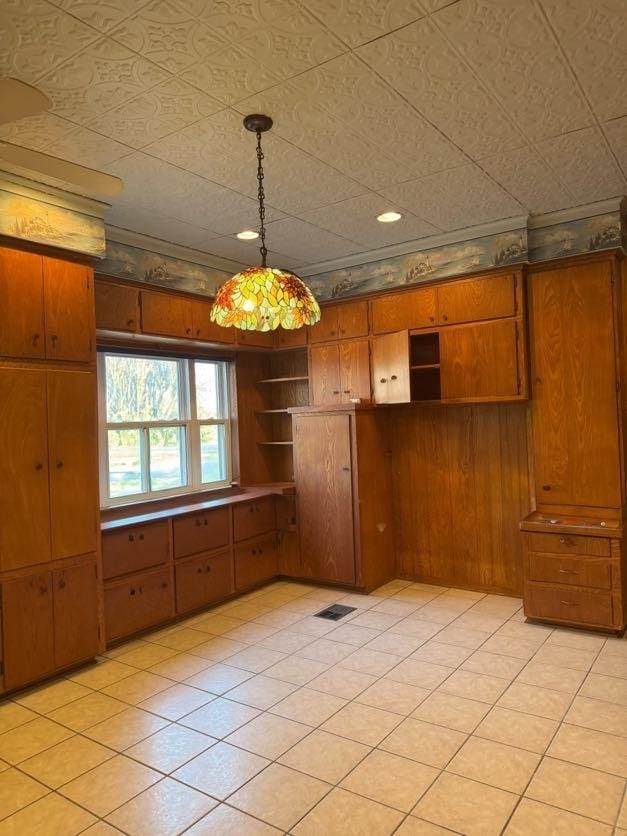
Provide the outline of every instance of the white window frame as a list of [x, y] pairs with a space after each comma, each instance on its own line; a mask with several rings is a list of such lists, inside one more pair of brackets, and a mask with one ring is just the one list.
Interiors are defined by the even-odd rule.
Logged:
[[[102, 508], [136, 504], [149, 500], [219, 489], [230, 486], [232, 481], [232, 461], [230, 401], [229, 384], [229, 361], [208, 358], [147, 354], [114, 350], [98, 351], [99, 440], [100, 444], [99, 468], [101, 504]], [[179, 385], [179, 414], [183, 417], [175, 420], [127, 422], [107, 422], [106, 405], [106, 356], [132, 357], [139, 359], [161, 359], [177, 362]], [[185, 446], [183, 468], [187, 484], [165, 490], [150, 490], [149, 484], [150, 468], [150, 450], [148, 436], [151, 428], [182, 427], [185, 432]], [[109, 430], [140, 430], [142, 492], [116, 497], [109, 497], [109, 459], [108, 434]], [[224, 480], [209, 483], [201, 481], [202, 467], [200, 444], [201, 427], [213, 425], [224, 427]], [[194, 362], [205, 362], [217, 364], [219, 370], [218, 399], [218, 418], [206, 419], [198, 417], [194, 368]]]

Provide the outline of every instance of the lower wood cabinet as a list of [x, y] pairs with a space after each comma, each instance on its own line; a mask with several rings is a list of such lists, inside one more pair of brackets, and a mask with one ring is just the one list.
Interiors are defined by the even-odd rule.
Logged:
[[173, 593], [169, 568], [138, 574], [128, 579], [114, 582], [106, 587], [104, 592], [106, 637], [109, 641], [129, 635], [164, 621], [173, 616]]
[[272, 578], [278, 574], [278, 555], [276, 534], [272, 533], [264, 537], [241, 543], [234, 550], [235, 584], [236, 591], [243, 590], [263, 582]]
[[175, 567], [176, 601], [176, 607], [177, 613], [182, 613], [202, 607], [218, 601], [227, 597], [234, 591], [233, 562], [231, 551], [227, 550], [220, 553], [214, 553], [207, 555], [199, 555], [177, 563]]
[[228, 545], [230, 541], [230, 508], [224, 507], [187, 515], [173, 519], [174, 556], [178, 558], [207, 551]]
[[233, 505], [233, 517], [234, 541], [238, 542], [274, 530], [276, 525], [275, 497], [266, 497], [255, 501]]
[[30, 683], [54, 671], [91, 658], [99, 651], [96, 565], [93, 561], [53, 571], [46, 571], [2, 582], [2, 630], [4, 677], [4, 687], [8, 690]]
[[169, 534], [167, 522], [159, 522], [117, 530], [105, 531], [102, 536], [102, 546], [103, 576], [105, 580], [149, 568], [167, 562], [169, 555]]

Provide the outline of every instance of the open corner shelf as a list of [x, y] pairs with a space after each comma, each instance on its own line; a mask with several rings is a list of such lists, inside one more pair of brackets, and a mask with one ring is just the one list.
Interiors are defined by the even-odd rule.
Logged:
[[287, 376], [285, 377], [267, 378], [259, 380], [259, 383], [267, 384], [280, 383], [289, 383], [301, 381], [308, 381], [308, 376]]

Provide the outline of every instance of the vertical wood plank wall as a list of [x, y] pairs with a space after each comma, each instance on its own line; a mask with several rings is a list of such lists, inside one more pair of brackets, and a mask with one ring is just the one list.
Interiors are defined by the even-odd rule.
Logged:
[[392, 449], [397, 560], [400, 574], [432, 582], [471, 587], [487, 587], [504, 592], [520, 594], [522, 590], [522, 546], [518, 523], [530, 512], [532, 491], [528, 468], [527, 404], [487, 405], [449, 408], [427, 407], [393, 410], [390, 414], [390, 438]]

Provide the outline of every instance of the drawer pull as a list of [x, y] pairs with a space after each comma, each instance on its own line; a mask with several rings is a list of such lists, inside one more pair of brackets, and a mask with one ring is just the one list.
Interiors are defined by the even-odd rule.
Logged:
[[42, 463], [38, 463], [35, 465], [35, 469], [38, 471], [40, 471], [43, 469], [43, 465]]
[[542, 485], [542, 490], [545, 491], [549, 491], [551, 490], [551, 486], [549, 484], [546, 484]]
[[133, 534], [129, 534], [128, 537], [129, 542], [133, 542], [134, 540], [134, 536]]
[[574, 545], [574, 541], [569, 537], [560, 537], [559, 541], [561, 545], [566, 545], [570, 546]]
[[381, 382], [382, 384], [387, 382], [387, 379], [385, 378], [381, 378], [380, 380], [380, 384]]
[[251, 505], [249, 508], [249, 512], [252, 513], [254, 513], [254, 507]]
[[139, 535], [139, 540], [142, 541], [144, 540], [144, 535], [143, 533]]
[[571, 606], [576, 606], [576, 602], [561, 600], [560, 602], [562, 605]]
[[195, 521], [195, 525], [198, 527], [202, 525], [202, 521], [201, 520], [197, 518]]
[[133, 588], [132, 588], [129, 590], [129, 594], [132, 596], [134, 596], [136, 594], [136, 590]]
[[205, 518], [203, 522], [204, 527], [205, 526], [208, 526], [208, 520]]
[[391, 375], [391, 380], [397, 380], [397, 375]]
[[559, 571], [560, 573], [572, 575], [578, 575], [579, 573], [578, 571], [565, 569], [560, 568]]

